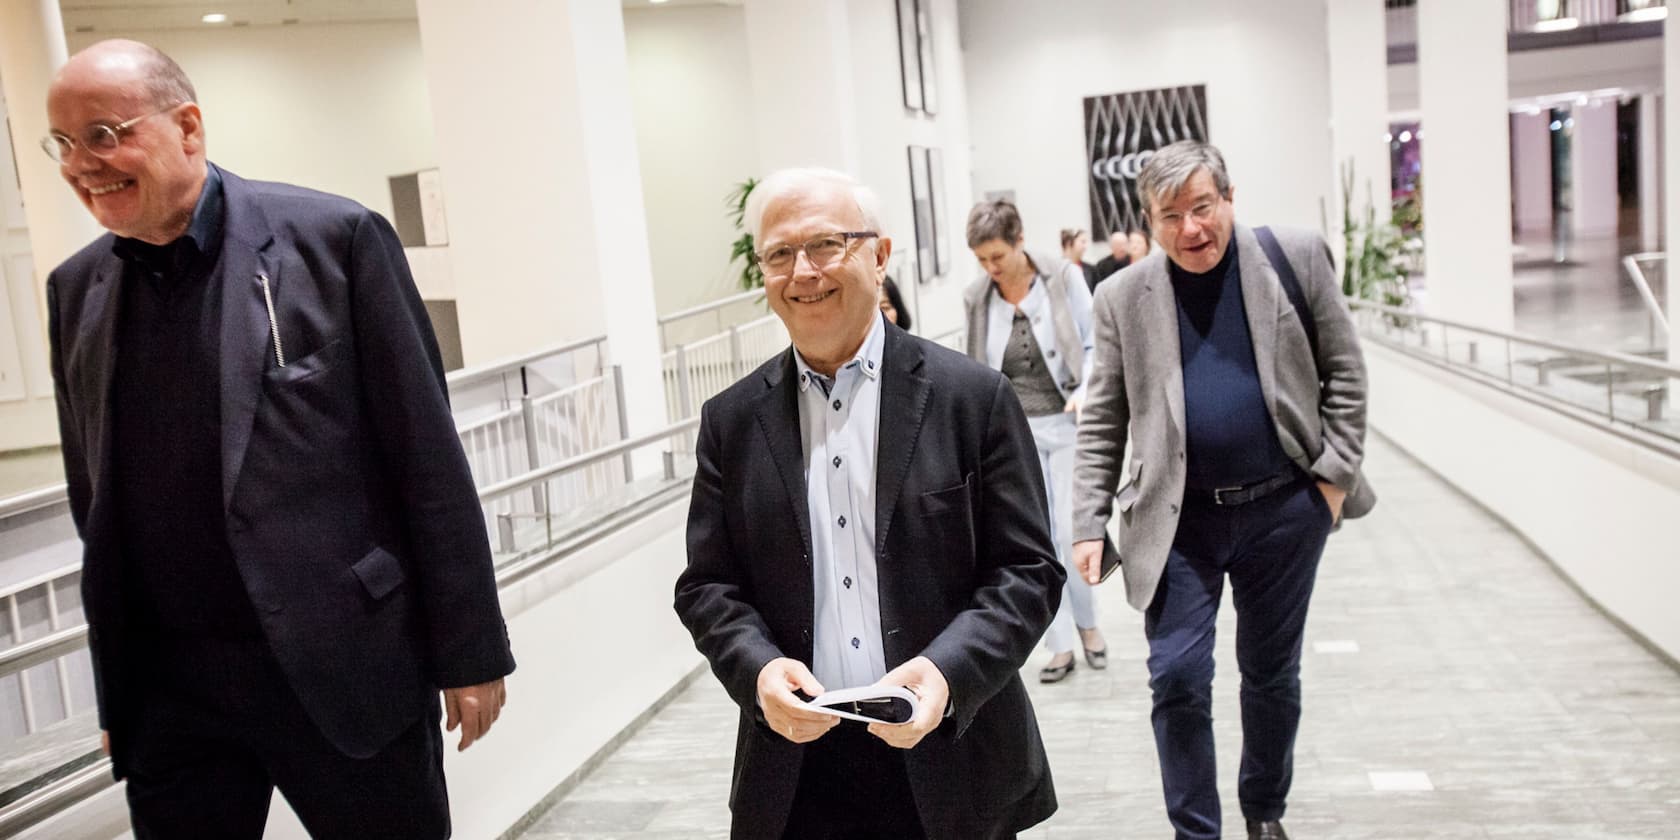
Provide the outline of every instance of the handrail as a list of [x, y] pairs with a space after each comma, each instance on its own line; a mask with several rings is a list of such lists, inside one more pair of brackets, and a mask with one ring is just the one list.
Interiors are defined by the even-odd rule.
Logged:
[[0, 678], [20, 672], [76, 651], [87, 646], [88, 629], [86, 623], [54, 632], [35, 640], [11, 647], [0, 653]]
[[67, 483], [58, 484], [0, 498], [0, 520], [51, 506], [68, 501]]
[[628, 453], [665, 439], [698, 426], [701, 418], [695, 417], [669, 425], [657, 431], [630, 438], [590, 452], [581, 454], [488, 486], [478, 491], [478, 497], [481, 504], [512, 493], [529, 488], [562, 474], [575, 471]]
[[[76, 770], [0, 809], [0, 837], [10, 836], [114, 785], [108, 758], [101, 757], [94, 763]], [[488, 487], [478, 493], [481, 500], [517, 491], [560, 474], [585, 468], [698, 427], [699, 418], [693, 418], [612, 445]], [[68, 628], [0, 653], [0, 677], [24, 670], [86, 647], [89, 628], [84, 624]], [[509, 587], [564, 558], [570, 552], [561, 548], [537, 557], [526, 558], [514, 567], [497, 572], [498, 590]], [[672, 498], [672, 488], [667, 487], [650, 498], [665, 503]], [[599, 534], [590, 534], [569, 545], [581, 546], [596, 538]]]
[[1635, 286], [1651, 316], [1653, 325], [1660, 327], [1665, 340], [1671, 335], [1669, 323], [1663, 310], [1657, 301], [1650, 285], [1643, 272], [1638, 265], [1639, 260], [1666, 259], [1665, 252], [1642, 252], [1629, 255], [1623, 258], [1622, 263], [1625, 271]]
[[661, 326], [680, 320], [707, 313], [740, 302], [750, 302], [767, 294], [763, 288], [759, 288], [735, 294], [687, 309], [661, 316], [657, 319], [657, 323]]
[[1349, 307], [1356, 309], [1366, 309], [1418, 322], [1438, 324], [1460, 330], [1475, 332], [1532, 346], [1539, 347], [1602, 363], [1615, 364], [1646, 371], [1665, 377], [1680, 378], [1680, 366], [1667, 364], [1644, 358], [1607, 351], [1595, 350], [1545, 339], [1499, 330], [1445, 318], [1418, 313], [1410, 310], [1358, 299], [1348, 299]]
[[607, 336], [603, 334], [541, 349], [522, 355], [492, 362], [472, 368], [464, 368], [447, 374], [446, 383], [449, 388], [458, 388], [492, 379], [502, 374], [519, 368], [541, 359], [603, 344], [607, 341]]

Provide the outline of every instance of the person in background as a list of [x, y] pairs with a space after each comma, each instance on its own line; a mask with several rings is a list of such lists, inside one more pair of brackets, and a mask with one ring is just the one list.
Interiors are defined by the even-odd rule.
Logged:
[[1108, 239], [1111, 251], [1110, 255], [1099, 261], [1096, 266], [1097, 280], [1099, 284], [1133, 262], [1131, 252], [1130, 237], [1126, 231], [1117, 229], [1111, 233]]
[[1060, 238], [1063, 257], [1070, 262], [1078, 264], [1082, 270], [1088, 288], [1093, 290], [1101, 278], [1095, 266], [1084, 261], [1084, 255], [1090, 244], [1089, 236], [1082, 229], [1061, 229]]
[[1149, 236], [1141, 230], [1133, 230], [1127, 234], [1127, 250], [1129, 260], [1128, 264], [1134, 264], [1140, 262], [1150, 254], [1151, 248]]
[[879, 307], [889, 322], [908, 332], [912, 325], [912, 317], [910, 311], [906, 307], [894, 279], [888, 276], [883, 278], [879, 303]]
[[1040, 682], [1053, 683], [1064, 679], [1074, 671], [1076, 642], [1082, 647], [1088, 664], [1096, 670], [1107, 667], [1106, 644], [1099, 629], [1090, 585], [1071, 571], [1072, 471], [1078, 412], [1090, 372], [1092, 342], [1090, 293], [1076, 264], [1047, 252], [1029, 255], [1023, 245], [1022, 221], [1014, 204], [995, 199], [977, 204], [968, 216], [967, 241], [986, 273], [975, 280], [965, 292], [968, 355], [1005, 374], [1027, 412], [1048, 496], [1048, 510], [1058, 558], [1071, 569], [1060, 608], [1044, 639], [1053, 659], [1039, 672]]
[[[1220, 840], [1222, 824], [1212, 713], [1215, 626], [1227, 576], [1235, 609], [1242, 740], [1236, 789], [1250, 840], [1288, 840], [1281, 823], [1292, 782], [1294, 745], [1301, 714], [1300, 662], [1309, 603], [1325, 541], [1338, 519], [1368, 513], [1376, 499], [1361, 473], [1366, 411], [1366, 375], [1358, 338], [1324, 242], [1316, 232], [1241, 226], [1234, 222], [1233, 188], [1221, 154], [1212, 145], [1188, 140], [1158, 150], [1141, 172], [1137, 186], [1165, 258], [1150, 257], [1103, 283], [1095, 299], [1096, 359], [1078, 435], [1075, 531], [1076, 565], [1088, 581], [1096, 582], [1110, 510], [1119, 510], [1118, 546], [1128, 601], [1144, 613], [1154, 728], [1168, 818], [1178, 840]], [[1127, 485], [1119, 487], [1128, 441], [1131, 446]]]

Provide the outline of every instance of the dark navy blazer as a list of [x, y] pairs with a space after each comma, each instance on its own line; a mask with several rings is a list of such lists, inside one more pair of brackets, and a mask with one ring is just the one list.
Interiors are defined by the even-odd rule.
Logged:
[[[269, 645], [309, 716], [333, 745], [352, 757], [370, 757], [429, 709], [436, 689], [484, 683], [512, 672], [513, 662], [498, 599], [483, 517], [450, 412], [437, 342], [395, 233], [383, 218], [350, 200], [287, 185], [248, 181], [221, 169], [226, 202], [223, 243], [209, 282], [222, 294], [220, 351], [221, 497], [229, 544]], [[122, 573], [111, 479], [111, 383], [122, 367], [114, 342], [124, 272], [107, 233], [53, 270], [47, 284], [52, 365], [71, 510], [84, 544], [82, 588], [98, 693], [100, 725], [112, 733], [116, 773], [123, 776], [123, 741], [139, 695], [134, 658], [126, 643]], [[280, 367], [262, 285], [268, 279], [285, 365]]]

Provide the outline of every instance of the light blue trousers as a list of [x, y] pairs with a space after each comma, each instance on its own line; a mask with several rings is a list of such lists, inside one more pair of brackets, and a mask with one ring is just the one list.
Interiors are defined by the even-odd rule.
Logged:
[[1043, 639], [1046, 648], [1054, 653], [1074, 651], [1079, 647], [1078, 628], [1096, 628], [1097, 620], [1091, 587], [1073, 567], [1072, 549], [1072, 478], [1077, 428], [1075, 413], [1063, 413], [1029, 418], [1048, 497], [1050, 525], [1057, 555], [1068, 574], [1061, 604]]

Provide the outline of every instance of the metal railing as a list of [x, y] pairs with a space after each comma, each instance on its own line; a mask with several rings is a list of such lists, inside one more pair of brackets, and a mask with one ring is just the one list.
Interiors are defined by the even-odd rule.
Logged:
[[1653, 349], [1664, 348], [1671, 339], [1670, 325], [1643, 264], [1651, 264], [1657, 267], [1651, 275], [1658, 278], [1667, 293], [1665, 252], [1644, 252], [1627, 255], [1621, 260], [1624, 272], [1639, 294], [1648, 316], [1648, 347]]
[[[1627, 37], [1659, 36], [1661, 30], [1653, 25], [1666, 17], [1666, 0], [1556, 0], [1555, 4], [1535, 0], [1508, 0], [1507, 31], [1511, 50], [1557, 46], [1561, 44]], [[1390, 63], [1408, 63], [1416, 60], [1417, 12], [1415, 2], [1386, 2], [1387, 41], [1390, 51]], [[1630, 24], [1650, 24], [1654, 26], [1624, 26]], [[1562, 36], [1558, 33], [1569, 33], [1575, 37]]]
[[672, 335], [716, 335], [724, 332], [733, 326], [742, 322], [756, 319], [763, 314], [759, 303], [765, 298], [765, 289], [759, 288], [738, 293], [701, 305], [662, 316], [658, 320], [661, 352], [667, 352], [673, 345]]
[[699, 407], [705, 400], [718, 393], [787, 346], [788, 336], [779, 316], [767, 315], [752, 321], [732, 326], [722, 333], [677, 347], [663, 354], [662, 363], [668, 418], [673, 422], [697, 416]]
[[1672, 455], [1680, 456], [1680, 422], [1671, 415], [1670, 402], [1675, 383], [1680, 383], [1680, 367], [1643, 357], [1600, 351], [1421, 314], [1368, 301], [1349, 300], [1362, 336], [1392, 349], [1503, 388], [1601, 426], [1627, 438]]

